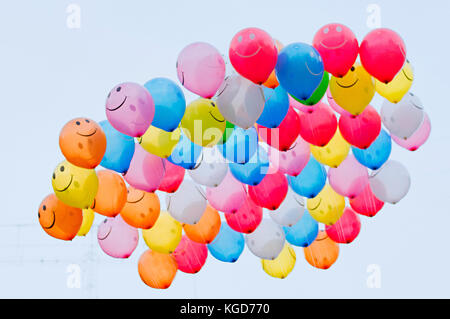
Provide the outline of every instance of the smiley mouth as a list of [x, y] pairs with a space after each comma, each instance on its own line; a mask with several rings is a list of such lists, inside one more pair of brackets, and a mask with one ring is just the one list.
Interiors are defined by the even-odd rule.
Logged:
[[127, 96], [125, 96], [125, 97], [121, 104], [115, 108], [111, 109], [107, 108], [107, 110], [112, 111], [113, 111], [117, 110], [123, 106], [127, 99]]
[[82, 134], [78, 132], [75, 132], [79, 135], [85, 137], [89, 137], [94, 135], [97, 131], [97, 129], [95, 129], [93, 133], [89, 134]]
[[141, 144], [143, 140], [143, 137], [140, 137], [136, 140], [138, 140], [138, 144]]
[[52, 211], [53, 215], [53, 221], [51, 225], [47, 227], [45, 227], [43, 226], [44, 229], [51, 229], [55, 224], [56, 220], [56, 216], [54, 211]]
[[220, 120], [213, 115], [212, 112], [209, 112], [209, 113], [213, 118], [214, 119], [218, 122], [222, 123], [226, 121], [224, 120], [226, 119]]
[[347, 42], [347, 40], [344, 40], [344, 42], [337, 46], [328, 46], [326, 45], [322, 42], [319, 43], [325, 48], [328, 49], [338, 49], [344, 46]]
[[199, 168], [203, 160], [203, 151], [201, 154], [201, 157], [199, 161], [198, 160], [198, 164], [197, 164], [190, 170], [194, 170], [198, 168]]
[[316, 238], [316, 241], [322, 241], [328, 238], [328, 237], [326, 234], [324, 237], [320, 238]]
[[183, 70], [182, 72], [181, 70], [182, 78], [181, 84], [184, 86], [185, 79], [184, 74]]
[[56, 191], [59, 192], [63, 192], [68, 189], [71, 185], [73, 180], [73, 175], [71, 175], [71, 178], [69, 183], [65, 188], [60, 190], [55, 188]]
[[132, 204], [140, 202], [145, 197], [145, 193], [142, 193], [141, 199], [140, 197], [138, 200], [134, 201], [128, 201], [127, 199], [127, 203], [131, 203]]
[[323, 198], [319, 198], [318, 204], [313, 208], [309, 208], [309, 211], [312, 211], [316, 209], [320, 206], [322, 199]]
[[243, 55], [236, 51], [234, 51], [236, 54], [237, 55], [240, 57], [245, 58], [249, 58], [255, 56], [260, 52], [261, 48], [260, 45], [257, 50], [252, 54], [248, 55]]
[[103, 240], [107, 238], [110, 234], [112, 230], [112, 227], [110, 227], [108, 232], [105, 236], [101, 238], [100, 237], [96, 237], [99, 239], [97, 240]]
[[293, 149], [297, 146], [297, 142], [296, 142], [286, 151], [289, 151]]
[[306, 61], [305, 63], [306, 67], [310, 74], [311, 74], [315, 76], [317, 76], [323, 73], [323, 71], [321, 71], [318, 73], [316, 73], [312, 72], [307, 63]]
[[404, 75], [409, 81], [414, 82], [412, 81], [414, 80], [409, 77], [408, 76], [403, 68], [402, 71]]
[[350, 88], [356, 85], [356, 84], [359, 80], [358, 78], [353, 84], [346, 86], [342, 85], [337, 81], [336, 80], [336, 84], [342, 88]]

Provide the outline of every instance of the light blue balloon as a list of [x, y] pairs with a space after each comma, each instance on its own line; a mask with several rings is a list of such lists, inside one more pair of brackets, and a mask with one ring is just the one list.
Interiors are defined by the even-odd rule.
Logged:
[[260, 146], [258, 149], [249, 161], [245, 164], [229, 163], [229, 167], [231, 172], [236, 179], [242, 183], [254, 186], [258, 185], [262, 180], [265, 176], [269, 167], [269, 158], [266, 152]]
[[182, 132], [179, 141], [175, 147], [172, 153], [167, 159], [170, 162], [174, 164], [182, 167], [186, 169], [192, 169], [196, 166], [198, 158], [202, 151], [202, 147], [196, 144], [191, 142]]
[[113, 170], [119, 173], [125, 173], [128, 169], [132, 158], [134, 154], [135, 146], [134, 138], [126, 135], [113, 128], [107, 119], [99, 123], [103, 130], [105, 134], [107, 143], [106, 146], [106, 150], [100, 165], [107, 169]]
[[286, 239], [290, 244], [301, 247], [308, 247], [316, 238], [318, 234], [319, 228], [318, 222], [312, 218], [308, 211], [305, 210], [303, 215], [301, 219], [294, 225], [290, 227], [282, 227], [286, 235]]
[[383, 129], [381, 129], [380, 133], [376, 140], [371, 144], [369, 148], [365, 149], [360, 149], [352, 146], [352, 151], [356, 159], [363, 165], [370, 169], [375, 170], [379, 169], [388, 159], [391, 153], [392, 143], [390, 135]]
[[185, 98], [182, 90], [176, 83], [169, 79], [165, 78], [154, 78], [143, 85], [151, 93], [155, 106], [155, 113], [154, 118], [151, 124], [156, 127], [169, 132], [174, 131], [178, 126], [185, 112], [186, 106]]
[[324, 67], [322, 59], [318, 51], [312, 46], [308, 44], [298, 42], [289, 45], [283, 48], [279, 53], [275, 69], [277, 78], [282, 87], [290, 94], [301, 100], [308, 100], [320, 84], [322, 80], [324, 71]]
[[233, 263], [233, 262], [237, 261], [244, 249], [245, 244], [245, 240], [243, 234], [235, 231], [232, 229], [226, 223], [222, 223], [220, 230], [215, 239], [211, 243], [207, 245], [209, 251], [213, 257], [220, 261]]
[[313, 156], [310, 156], [310, 159], [305, 167], [302, 171], [298, 176], [287, 176], [289, 184], [293, 191], [300, 195], [308, 198], [312, 198], [317, 196], [326, 184], [327, 173], [323, 165], [318, 162]]
[[262, 113], [257, 121], [258, 124], [268, 128], [274, 128], [279, 126], [285, 117], [288, 111], [289, 107], [289, 98], [287, 92], [280, 86], [274, 89], [272, 89], [262, 86], [263, 88], [265, 99], [265, 103], [264, 108]]
[[217, 146], [221, 152], [224, 158], [232, 162], [242, 164], [247, 163], [250, 159], [255, 153], [258, 147], [258, 137], [256, 129], [253, 127], [246, 130], [236, 126], [232, 132], [226, 143], [218, 145]]

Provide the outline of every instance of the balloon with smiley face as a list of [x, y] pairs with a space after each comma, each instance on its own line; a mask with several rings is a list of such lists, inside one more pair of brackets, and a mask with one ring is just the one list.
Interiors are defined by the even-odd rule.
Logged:
[[137, 246], [138, 242], [139, 234], [137, 229], [127, 224], [119, 214], [115, 218], [107, 218], [99, 225], [97, 235], [98, 242], [102, 250], [108, 255], [115, 258], [129, 258]]
[[375, 88], [378, 94], [379, 94], [388, 100], [393, 103], [398, 103], [409, 90], [411, 88], [414, 78], [414, 74], [413, 69], [409, 61], [407, 59], [405, 64], [399, 73], [395, 76], [393, 80], [387, 84], [381, 82], [375, 79]]
[[128, 188], [126, 202], [121, 211], [120, 214], [124, 221], [131, 226], [136, 228], [151, 229], [156, 222], [160, 213], [160, 202], [158, 196], [154, 193], [150, 193], [130, 187]]
[[272, 277], [277, 278], [284, 279], [290, 274], [294, 267], [296, 262], [296, 254], [293, 248], [287, 243], [286, 243], [283, 249], [277, 257], [273, 260], [269, 260], [261, 259], [262, 267], [265, 273]]
[[342, 216], [345, 206], [345, 198], [337, 193], [328, 183], [316, 197], [307, 199], [307, 208], [310, 214], [313, 218], [319, 222], [327, 225], [331, 225], [335, 223]]
[[182, 226], [179, 222], [172, 218], [168, 212], [161, 212], [161, 213], [153, 227], [149, 229], [143, 229], [142, 234], [145, 242], [148, 247], [153, 250], [161, 253], [168, 254], [172, 253], [178, 245], [182, 237]]
[[125, 83], [122, 83], [114, 87], [109, 93], [107, 98], [105, 107], [107, 119], [115, 129], [124, 134], [134, 137], [139, 137], [144, 134], [152, 122], [155, 114], [155, 107], [153, 99], [151, 95], [147, 89], [141, 85], [136, 83], [129, 82]]
[[248, 234], [253, 232], [258, 227], [261, 222], [263, 218], [263, 208], [255, 204], [251, 198], [248, 195], [242, 204], [235, 213], [225, 213], [225, 218], [228, 225], [236, 232]]
[[115, 172], [108, 170], [102, 170], [97, 172], [99, 183], [98, 190], [93, 203], [92, 208], [95, 212], [108, 217], [113, 217], [119, 214], [124, 206], [126, 202], [127, 194], [127, 189], [125, 183], [123, 179], [120, 175]]
[[170, 132], [163, 130], [151, 125], [143, 135], [137, 139], [138, 143], [148, 152], [152, 154], [156, 155], [162, 158], [168, 158], [172, 153], [179, 141], [181, 134], [180, 127]]
[[331, 267], [336, 261], [339, 255], [339, 245], [330, 238], [325, 231], [320, 231], [315, 241], [309, 246], [304, 249], [304, 255], [307, 262], [312, 266], [316, 268], [323, 269], [327, 269]]
[[157, 289], [165, 289], [169, 288], [176, 275], [178, 268], [176, 261], [172, 255], [160, 253], [149, 249], [143, 253], [139, 259], [138, 266], [138, 272], [141, 279], [144, 283], [150, 287]]

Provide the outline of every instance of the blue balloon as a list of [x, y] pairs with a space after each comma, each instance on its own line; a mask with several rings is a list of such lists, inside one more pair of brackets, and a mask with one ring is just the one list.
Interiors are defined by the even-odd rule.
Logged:
[[229, 227], [226, 223], [222, 223], [220, 230], [213, 242], [207, 245], [209, 251], [213, 257], [220, 261], [233, 263], [233, 262], [237, 261], [244, 249], [245, 244], [245, 240], [243, 234], [235, 231]]
[[311, 156], [306, 166], [298, 176], [287, 176], [289, 184], [293, 191], [300, 195], [305, 197], [310, 198], [316, 197], [326, 184], [327, 173], [323, 165], [321, 164]]
[[126, 135], [113, 128], [107, 119], [99, 123], [103, 130], [105, 134], [107, 143], [106, 150], [100, 165], [107, 169], [113, 170], [119, 173], [125, 173], [128, 169], [132, 158], [134, 154], [135, 147], [135, 143], [134, 138]]
[[151, 124], [156, 127], [169, 132], [174, 131], [178, 126], [185, 113], [186, 103], [183, 92], [177, 84], [171, 80], [166, 78], [154, 78], [143, 85], [151, 93], [155, 106], [155, 113], [154, 118]]
[[202, 147], [192, 142], [181, 132], [180, 139], [178, 143], [175, 147], [171, 155], [166, 159], [170, 162], [174, 164], [182, 167], [186, 169], [192, 169], [196, 166], [198, 157], [199, 157], [202, 151]]
[[246, 130], [236, 126], [235, 127], [230, 136], [224, 144], [217, 145], [223, 156], [223, 157], [231, 162], [242, 164], [247, 163], [250, 159], [255, 153], [258, 147], [258, 137], [256, 129], [252, 127]]
[[288, 111], [289, 107], [289, 98], [287, 92], [280, 86], [274, 89], [272, 89], [262, 86], [263, 88], [265, 99], [265, 103], [264, 108], [262, 113], [257, 121], [258, 124], [268, 128], [274, 128], [279, 126], [285, 117]]
[[265, 176], [268, 170], [269, 166], [269, 158], [266, 152], [259, 146], [258, 149], [249, 161], [245, 164], [229, 163], [229, 167], [231, 172], [236, 179], [242, 183], [254, 186], [258, 185], [262, 180]]
[[312, 218], [308, 211], [305, 210], [303, 215], [301, 219], [294, 225], [290, 227], [282, 227], [286, 235], [286, 240], [291, 244], [297, 246], [304, 247], [308, 247], [316, 238], [318, 234], [319, 228], [318, 222]]
[[293, 43], [283, 48], [279, 53], [275, 69], [278, 80], [282, 87], [290, 94], [301, 100], [308, 100], [320, 84], [322, 80], [324, 71], [324, 67], [322, 59], [318, 51], [313, 46], [303, 43]]
[[379, 135], [375, 141], [371, 144], [369, 148], [365, 149], [360, 149], [352, 146], [352, 151], [356, 159], [363, 165], [370, 169], [375, 170], [379, 169], [388, 159], [391, 153], [392, 143], [390, 135], [382, 128]]

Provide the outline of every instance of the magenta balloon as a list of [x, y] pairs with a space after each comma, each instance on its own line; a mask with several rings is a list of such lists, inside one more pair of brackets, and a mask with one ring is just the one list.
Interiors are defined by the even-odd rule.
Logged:
[[331, 226], [327, 225], [325, 227], [327, 235], [336, 243], [348, 244], [354, 241], [360, 232], [361, 224], [359, 216], [350, 208], [346, 207], [343, 214], [337, 222]]
[[352, 114], [345, 110], [335, 102], [334, 98], [332, 96], [329, 88], [328, 87], [326, 94], [328, 102], [328, 103], [334, 111], [340, 114], [341, 115], [348, 116], [352, 116]]
[[220, 184], [216, 187], [212, 188], [208, 187], [206, 192], [208, 201], [211, 206], [217, 210], [227, 213], [235, 213], [244, 202], [247, 196], [246, 187], [236, 179], [235, 179], [230, 170], [227, 173], [227, 174]]
[[137, 229], [129, 225], [122, 219], [121, 215], [118, 215], [113, 218], [107, 218], [99, 225], [97, 235], [98, 242], [102, 250], [108, 255], [115, 258], [128, 258], [134, 251], [138, 243], [139, 234]]
[[185, 235], [183, 235], [181, 240], [172, 255], [175, 259], [177, 263], [179, 270], [183, 272], [193, 274], [199, 272], [205, 263], [208, 255], [208, 250], [206, 245], [195, 242], [191, 240]]
[[224, 80], [225, 72], [225, 63], [223, 58], [218, 50], [210, 44], [201, 42], [196, 42], [185, 47], [179, 54], [177, 62], [177, 71], [178, 79], [185, 88], [192, 92], [205, 98], [209, 98], [213, 97]]
[[368, 177], [368, 173], [367, 168], [360, 164], [353, 155], [354, 154], [349, 154], [345, 160], [336, 168], [332, 167], [328, 169], [328, 176], [329, 182], [332, 188], [339, 194], [346, 197], [353, 198], [363, 191], [369, 182]]
[[408, 138], [406, 140], [393, 135], [391, 136], [395, 143], [404, 148], [411, 151], [415, 151], [426, 142], [430, 134], [431, 130], [431, 123], [428, 115], [424, 112], [424, 119], [419, 129], [415, 132]]
[[164, 159], [165, 173], [163, 178], [157, 190], [163, 191], [169, 193], [174, 193], [178, 189], [184, 178], [185, 173], [185, 169], [183, 167], [173, 164], [169, 160]]
[[295, 176], [299, 175], [307, 164], [310, 158], [310, 145], [299, 136], [289, 150], [283, 152], [275, 148], [269, 147], [269, 155], [270, 163], [277, 169], [284, 174]]
[[360, 214], [368, 217], [372, 217], [376, 215], [380, 211], [385, 203], [376, 198], [371, 189], [369, 182], [364, 190], [354, 198], [350, 200], [350, 204], [354, 211]]
[[255, 204], [251, 198], [247, 196], [245, 201], [239, 208], [236, 213], [225, 213], [225, 217], [228, 225], [235, 231], [248, 234], [253, 232], [257, 228], [261, 222], [263, 217], [263, 208]]
[[249, 195], [256, 204], [262, 207], [266, 208], [270, 210], [276, 210], [281, 204], [285, 198], [287, 194], [288, 188], [288, 184], [287, 179], [284, 174], [279, 171], [276, 171], [272, 173], [268, 173], [258, 185], [254, 186], [248, 186]]

